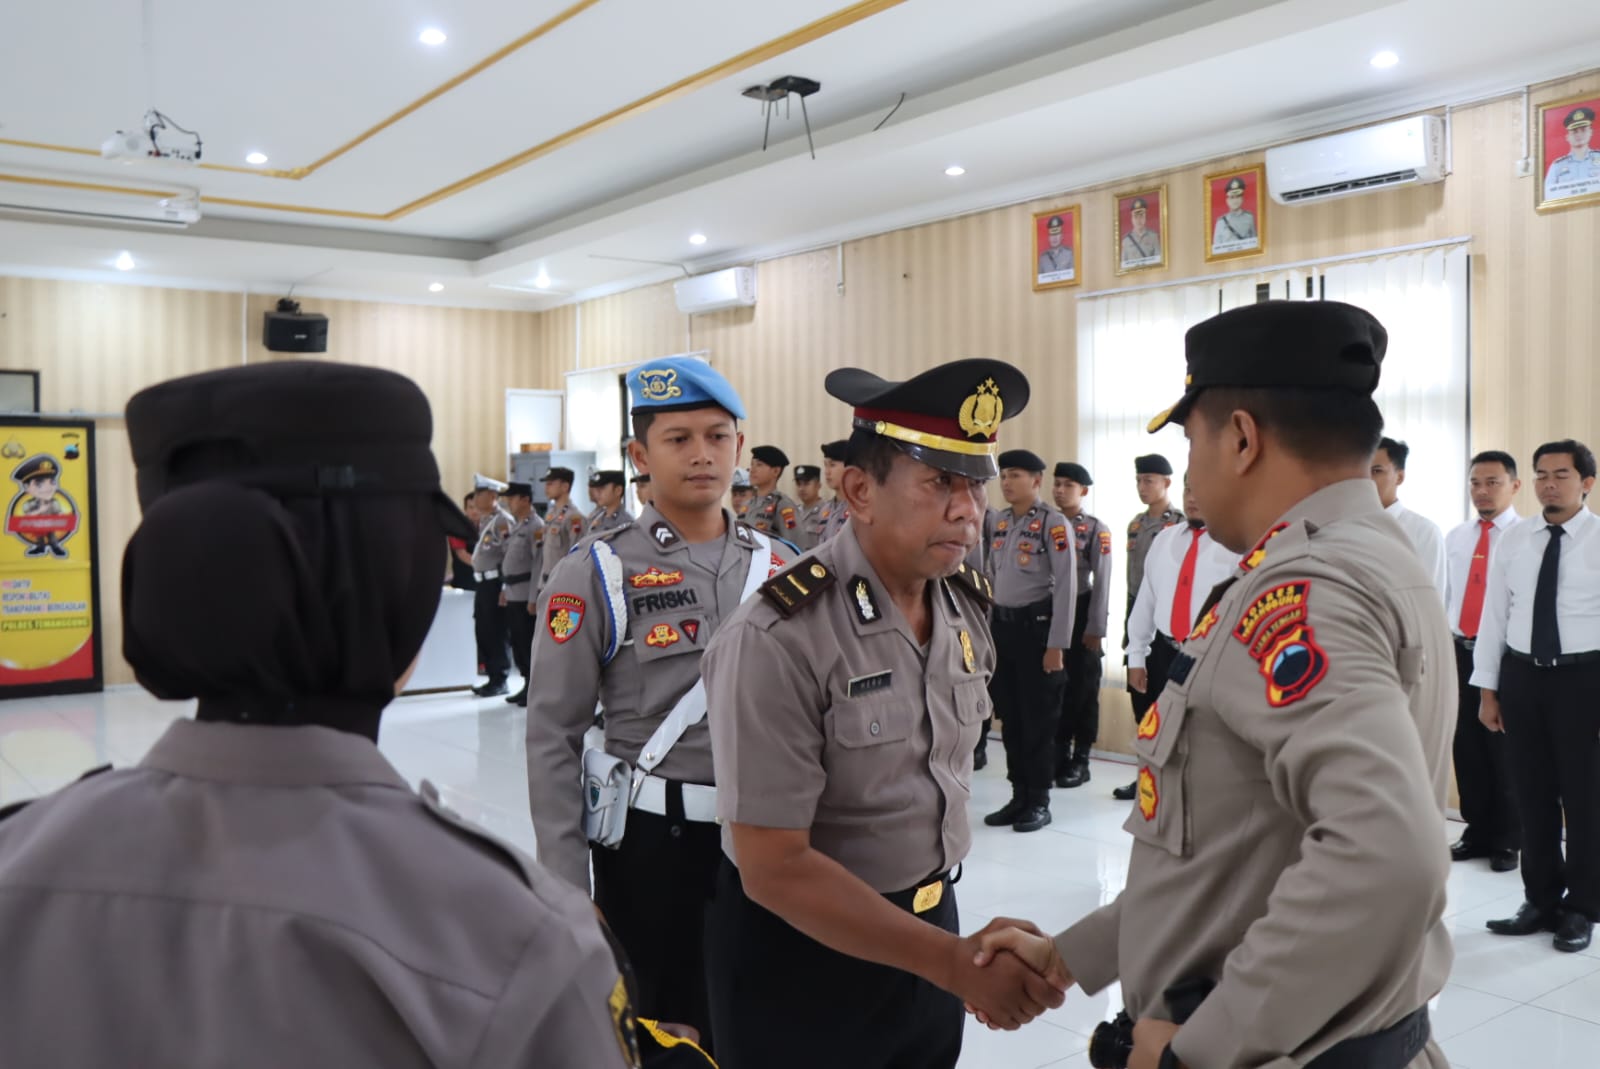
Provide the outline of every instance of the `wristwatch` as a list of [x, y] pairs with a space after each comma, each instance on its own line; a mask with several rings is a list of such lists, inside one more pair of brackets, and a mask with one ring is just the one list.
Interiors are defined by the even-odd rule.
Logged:
[[1163, 1051], [1156, 1069], [1183, 1069], [1182, 1064], [1172, 1045], [1169, 1043]]

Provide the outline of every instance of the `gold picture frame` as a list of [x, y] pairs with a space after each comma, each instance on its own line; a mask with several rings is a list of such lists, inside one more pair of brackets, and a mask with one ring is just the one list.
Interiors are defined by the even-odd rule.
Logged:
[[[1032, 270], [1034, 292], [1076, 286], [1082, 283], [1081, 204], [1073, 204], [1069, 206], [1034, 213], [1032, 217], [1033, 251]], [[1050, 245], [1053, 235], [1061, 239], [1057, 245]], [[1063, 262], [1060, 255], [1064, 248], [1068, 258]], [[1059, 220], [1061, 226], [1053, 227], [1049, 224]]]
[[[1167, 267], [1168, 233], [1168, 187], [1164, 185], [1114, 194], [1114, 237], [1113, 252], [1116, 272], [1119, 276], [1140, 271], [1160, 269]], [[1158, 220], [1154, 229], [1148, 225], [1151, 214]], [[1134, 217], [1141, 207], [1145, 214], [1142, 220]], [[1154, 248], [1149, 247], [1153, 236]]]
[[[1600, 155], [1593, 143], [1595, 121], [1600, 112], [1600, 89], [1538, 105], [1535, 132], [1538, 149], [1538, 167], [1534, 182], [1535, 209], [1541, 213], [1600, 202]], [[1582, 137], [1586, 153], [1582, 163], [1571, 159], [1579, 147], [1573, 136], [1579, 128], [1588, 132]], [[1565, 187], [1571, 193], [1557, 193]]]
[[[1203, 180], [1202, 240], [1206, 263], [1262, 255], [1267, 249], [1267, 214], [1264, 164], [1209, 174]], [[1240, 204], [1236, 208], [1228, 198], [1237, 189]]]

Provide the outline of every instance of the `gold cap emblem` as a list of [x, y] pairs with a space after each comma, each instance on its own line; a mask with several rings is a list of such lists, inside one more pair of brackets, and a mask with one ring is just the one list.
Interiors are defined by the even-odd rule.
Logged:
[[1003, 419], [1004, 405], [999, 388], [992, 377], [977, 387], [976, 391], [965, 399], [959, 412], [959, 426], [968, 436], [989, 438], [993, 437]]
[[670, 369], [646, 369], [638, 373], [643, 398], [652, 401], [664, 401], [682, 396], [682, 388], [676, 385], [677, 370]]

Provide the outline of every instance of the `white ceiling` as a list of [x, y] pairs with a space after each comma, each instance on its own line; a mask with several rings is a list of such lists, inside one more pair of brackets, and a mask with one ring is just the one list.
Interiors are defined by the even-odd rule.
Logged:
[[[789, 0], [784, 5], [725, 0], [527, 0], [432, 6], [429, 2], [283, 0], [269, 9], [180, 0], [125, 0], [58, 0], [11, 7], [0, 26], [0, 174], [52, 174], [96, 182], [180, 183], [201, 189], [205, 220], [187, 231], [167, 232], [0, 216], [0, 272], [271, 291], [299, 281], [303, 294], [537, 309], [694, 270], [820, 244], [1170, 166], [1582, 70], [1600, 55], [1600, 5], [1558, 0], [1214, 0], [1204, 4], [1172, 0]], [[116, 163], [40, 145], [93, 150], [114, 130], [135, 124], [149, 104], [204, 135], [206, 167]], [[824, 88], [807, 101], [818, 159], [808, 157], [798, 101], [773, 115], [771, 148], [761, 152], [762, 108], [739, 90], [787, 74], [817, 78]], [[560, 24], [300, 178], [248, 173], [247, 151], [267, 152], [271, 172], [307, 168], [552, 18]], [[557, 148], [411, 211], [396, 211], [553, 140]], [[1402, 56], [1398, 68], [1378, 72], [1367, 60], [1384, 47]], [[837, 18], [792, 48], [781, 39], [831, 15]], [[438, 49], [416, 41], [429, 24], [450, 36]], [[688, 79], [684, 90], [651, 106], [628, 108]], [[126, 249], [139, 266], [123, 274], [111, 264]], [[526, 293], [543, 270], [551, 292]], [[773, 53], [757, 62], [734, 61], [754, 49]], [[951, 162], [968, 168], [960, 179], [942, 174]], [[693, 231], [711, 237], [702, 249], [686, 242]], [[875, 132], [904, 91], [905, 104]]]

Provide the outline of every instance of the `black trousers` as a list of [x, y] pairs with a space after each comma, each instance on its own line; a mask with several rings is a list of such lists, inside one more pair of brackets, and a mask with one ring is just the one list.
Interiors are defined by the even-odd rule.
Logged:
[[616, 849], [591, 846], [596, 903], [630, 959], [639, 989], [638, 1016], [692, 1026], [701, 1032], [701, 1047], [713, 1051], [712, 1019], [708, 1005], [704, 944], [706, 916], [722, 857], [720, 827], [715, 823], [691, 822], [682, 819], [682, 795], [669, 787], [668, 808], [678, 814], [675, 818], [633, 810], [628, 813], [625, 837]]
[[528, 611], [528, 602], [510, 601], [504, 610], [513, 661], [526, 686], [529, 677], [531, 660], [531, 648], [535, 633], [535, 619]]
[[1066, 672], [1046, 673], [1042, 664], [1052, 617], [1048, 601], [1024, 608], [995, 607], [992, 630], [998, 660], [989, 688], [995, 713], [1003, 722], [1003, 740], [1007, 761], [1007, 776], [1017, 794], [1033, 805], [1048, 806], [1054, 771], [1056, 732], [1061, 713], [1061, 695]]
[[1474, 669], [1472, 652], [1457, 638], [1455, 645], [1459, 692], [1457, 722], [1453, 742], [1453, 759], [1462, 817], [1467, 825], [1462, 841], [1488, 850], [1519, 849], [1521, 840], [1517, 806], [1512, 784], [1509, 753], [1505, 736], [1488, 730], [1479, 719], [1480, 691], [1468, 683]]
[[[845, 955], [810, 938], [745, 896], [737, 868], [725, 860], [718, 877], [707, 933], [706, 963], [710, 979], [712, 1016], [718, 1039], [717, 1059], [723, 1069], [954, 1069], [960, 1054], [964, 1022], [961, 1000], [912, 974]], [[941, 903], [920, 917], [950, 933], [959, 932], [959, 921], [954, 888], [947, 883]], [[885, 897], [909, 913], [914, 890]]]
[[474, 594], [474, 615], [475, 635], [479, 659], [491, 683], [504, 682], [510, 672], [507, 657], [507, 628], [505, 611], [499, 604], [499, 597], [503, 587], [499, 579], [481, 581]]
[[1083, 640], [1092, 592], [1084, 592], [1077, 597], [1072, 645], [1066, 655], [1066, 682], [1062, 692], [1062, 712], [1055, 737], [1055, 771], [1059, 776], [1075, 755], [1086, 761], [1099, 733], [1099, 692], [1103, 671], [1103, 651], [1087, 649]]
[[[1600, 923], [1600, 663], [1543, 669], [1508, 655], [1503, 661], [1499, 693], [1523, 840], [1521, 866], [1526, 899], [1543, 910], [1566, 909]], [[1566, 828], [1565, 855], [1562, 848], [1563, 815]]]
[[1179, 648], [1170, 638], [1158, 630], [1149, 653], [1146, 658], [1147, 688], [1143, 695], [1136, 695], [1144, 701], [1135, 703], [1135, 710], [1140, 720], [1151, 705], [1155, 703], [1166, 683]]

